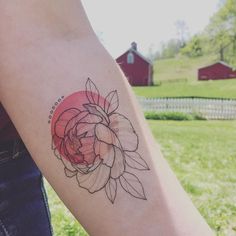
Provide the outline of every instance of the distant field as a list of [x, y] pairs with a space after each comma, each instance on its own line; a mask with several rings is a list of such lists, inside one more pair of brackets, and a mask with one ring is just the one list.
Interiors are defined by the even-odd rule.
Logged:
[[201, 82], [197, 81], [175, 82], [167, 82], [157, 86], [145, 87], [133, 87], [135, 94], [139, 96], [152, 97], [167, 97], [190, 96], [210, 97], [231, 98], [236, 98], [236, 79], [227, 79], [229, 80], [211, 81], [205, 81]]
[[154, 64], [154, 82], [157, 83], [160, 81], [173, 80], [179, 80], [186, 79], [190, 81], [196, 81], [197, 79], [197, 74], [198, 68], [203, 67], [201, 66], [206, 66], [215, 62], [218, 60], [217, 55], [212, 55], [208, 56], [204, 56], [195, 58], [189, 58], [184, 56], [180, 56], [176, 58], [167, 59], [161, 60], [157, 60]]
[[198, 81], [197, 76], [198, 68], [211, 64], [217, 61], [217, 55], [211, 55], [209, 56], [205, 56], [194, 58], [189, 58], [182, 56], [175, 58], [170, 59], [158, 60], [154, 63], [154, 80], [155, 86], [149, 87], [133, 87], [135, 93], [140, 96], [151, 97], [167, 97], [190, 96], [210, 97], [231, 98], [236, 98], [236, 79], [223, 80], [217, 81]]

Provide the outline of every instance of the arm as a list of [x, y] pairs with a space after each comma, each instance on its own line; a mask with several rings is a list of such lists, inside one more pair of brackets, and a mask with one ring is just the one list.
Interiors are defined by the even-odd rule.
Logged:
[[0, 58], [0, 88], [1, 100], [8, 112], [37, 165], [65, 204], [91, 235], [207, 235], [212, 235], [211, 231], [189, 199], [160, 153], [160, 148], [156, 145], [127, 82], [116, 64], [99, 42], [90, 26], [79, 0], [39, 0], [16, 0], [12, 1], [0, 1]]

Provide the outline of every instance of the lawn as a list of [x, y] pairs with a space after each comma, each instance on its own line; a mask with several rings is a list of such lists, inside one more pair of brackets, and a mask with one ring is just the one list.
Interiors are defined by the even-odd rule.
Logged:
[[[236, 235], [236, 147], [235, 143], [236, 131], [236, 121], [184, 121], [180, 122], [176, 121], [149, 121], [149, 124], [157, 141], [161, 144], [164, 155], [196, 206], [212, 228], [216, 231], [218, 236], [225, 236]], [[52, 214], [52, 220], [55, 236], [73, 236], [78, 235], [83, 236], [87, 235], [79, 224], [75, 221], [73, 217], [63, 205], [48, 184], [46, 182], [46, 186], [49, 194], [49, 202]]]
[[175, 82], [169, 82], [163, 83], [159, 85], [148, 87], [132, 87], [136, 95], [141, 96], [154, 98], [155, 97], [165, 97], [198, 96], [203, 97], [226, 98], [236, 98], [236, 79], [227, 79], [229, 80], [211, 81], [197, 81]]
[[81, 225], [77, 222], [73, 216], [61, 201], [46, 180], [45, 181], [45, 185], [48, 196], [49, 205], [51, 214], [51, 220], [54, 234], [52, 235], [57, 236], [88, 236], [88, 235]]
[[186, 121], [182, 122], [174, 121], [150, 121], [149, 123], [155, 137], [162, 146], [162, 151], [184, 188], [189, 194], [196, 206], [212, 228], [216, 231], [219, 236], [225, 236], [236, 235], [236, 147], [235, 143], [236, 131], [236, 121]]

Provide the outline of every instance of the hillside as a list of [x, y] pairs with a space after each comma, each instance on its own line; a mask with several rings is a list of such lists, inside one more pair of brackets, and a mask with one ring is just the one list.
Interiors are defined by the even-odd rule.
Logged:
[[191, 58], [183, 56], [179, 56], [175, 58], [168, 59], [158, 60], [154, 62], [154, 83], [156, 84], [160, 82], [177, 80], [182, 80], [195, 81], [197, 80], [197, 76], [198, 68], [205, 66], [206, 66], [215, 62], [218, 60], [217, 55], [212, 55], [208, 56], [205, 56], [193, 58]]
[[208, 65], [217, 61], [217, 57], [214, 55], [201, 57], [193, 58], [182, 57], [170, 59], [158, 60], [154, 63], [154, 81], [155, 85], [151, 87], [135, 87], [133, 88], [135, 92], [138, 96], [153, 97], [167, 97], [190, 96], [209, 97], [232, 98], [236, 98], [236, 79], [223, 80], [215, 81], [197, 81], [197, 74], [198, 68]]

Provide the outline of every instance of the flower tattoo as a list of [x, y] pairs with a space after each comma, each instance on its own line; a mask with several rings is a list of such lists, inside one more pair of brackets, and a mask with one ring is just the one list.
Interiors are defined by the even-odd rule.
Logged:
[[58, 106], [55, 110], [51, 121], [52, 143], [52, 148], [56, 157], [63, 163], [66, 176], [77, 180], [79, 186], [85, 189], [91, 194], [99, 191], [104, 190], [108, 199], [113, 203], [116, 197], [118, 186], [120, 186], [133, 197], [146, 200], [144, 189], [142, 184], [136, 175], [132, 173], [132, 170], [150, 170], [147, 164], [137, 151], [138, 147], [138, 137], [130, 121], [123, 115], [118, 113], [119, 101], [117, 91], [110, 92], [105, 98], [101, 96], [98, 89], [89, 78], [86, 83], [86, 90], [77, 92], [65, 98]]

